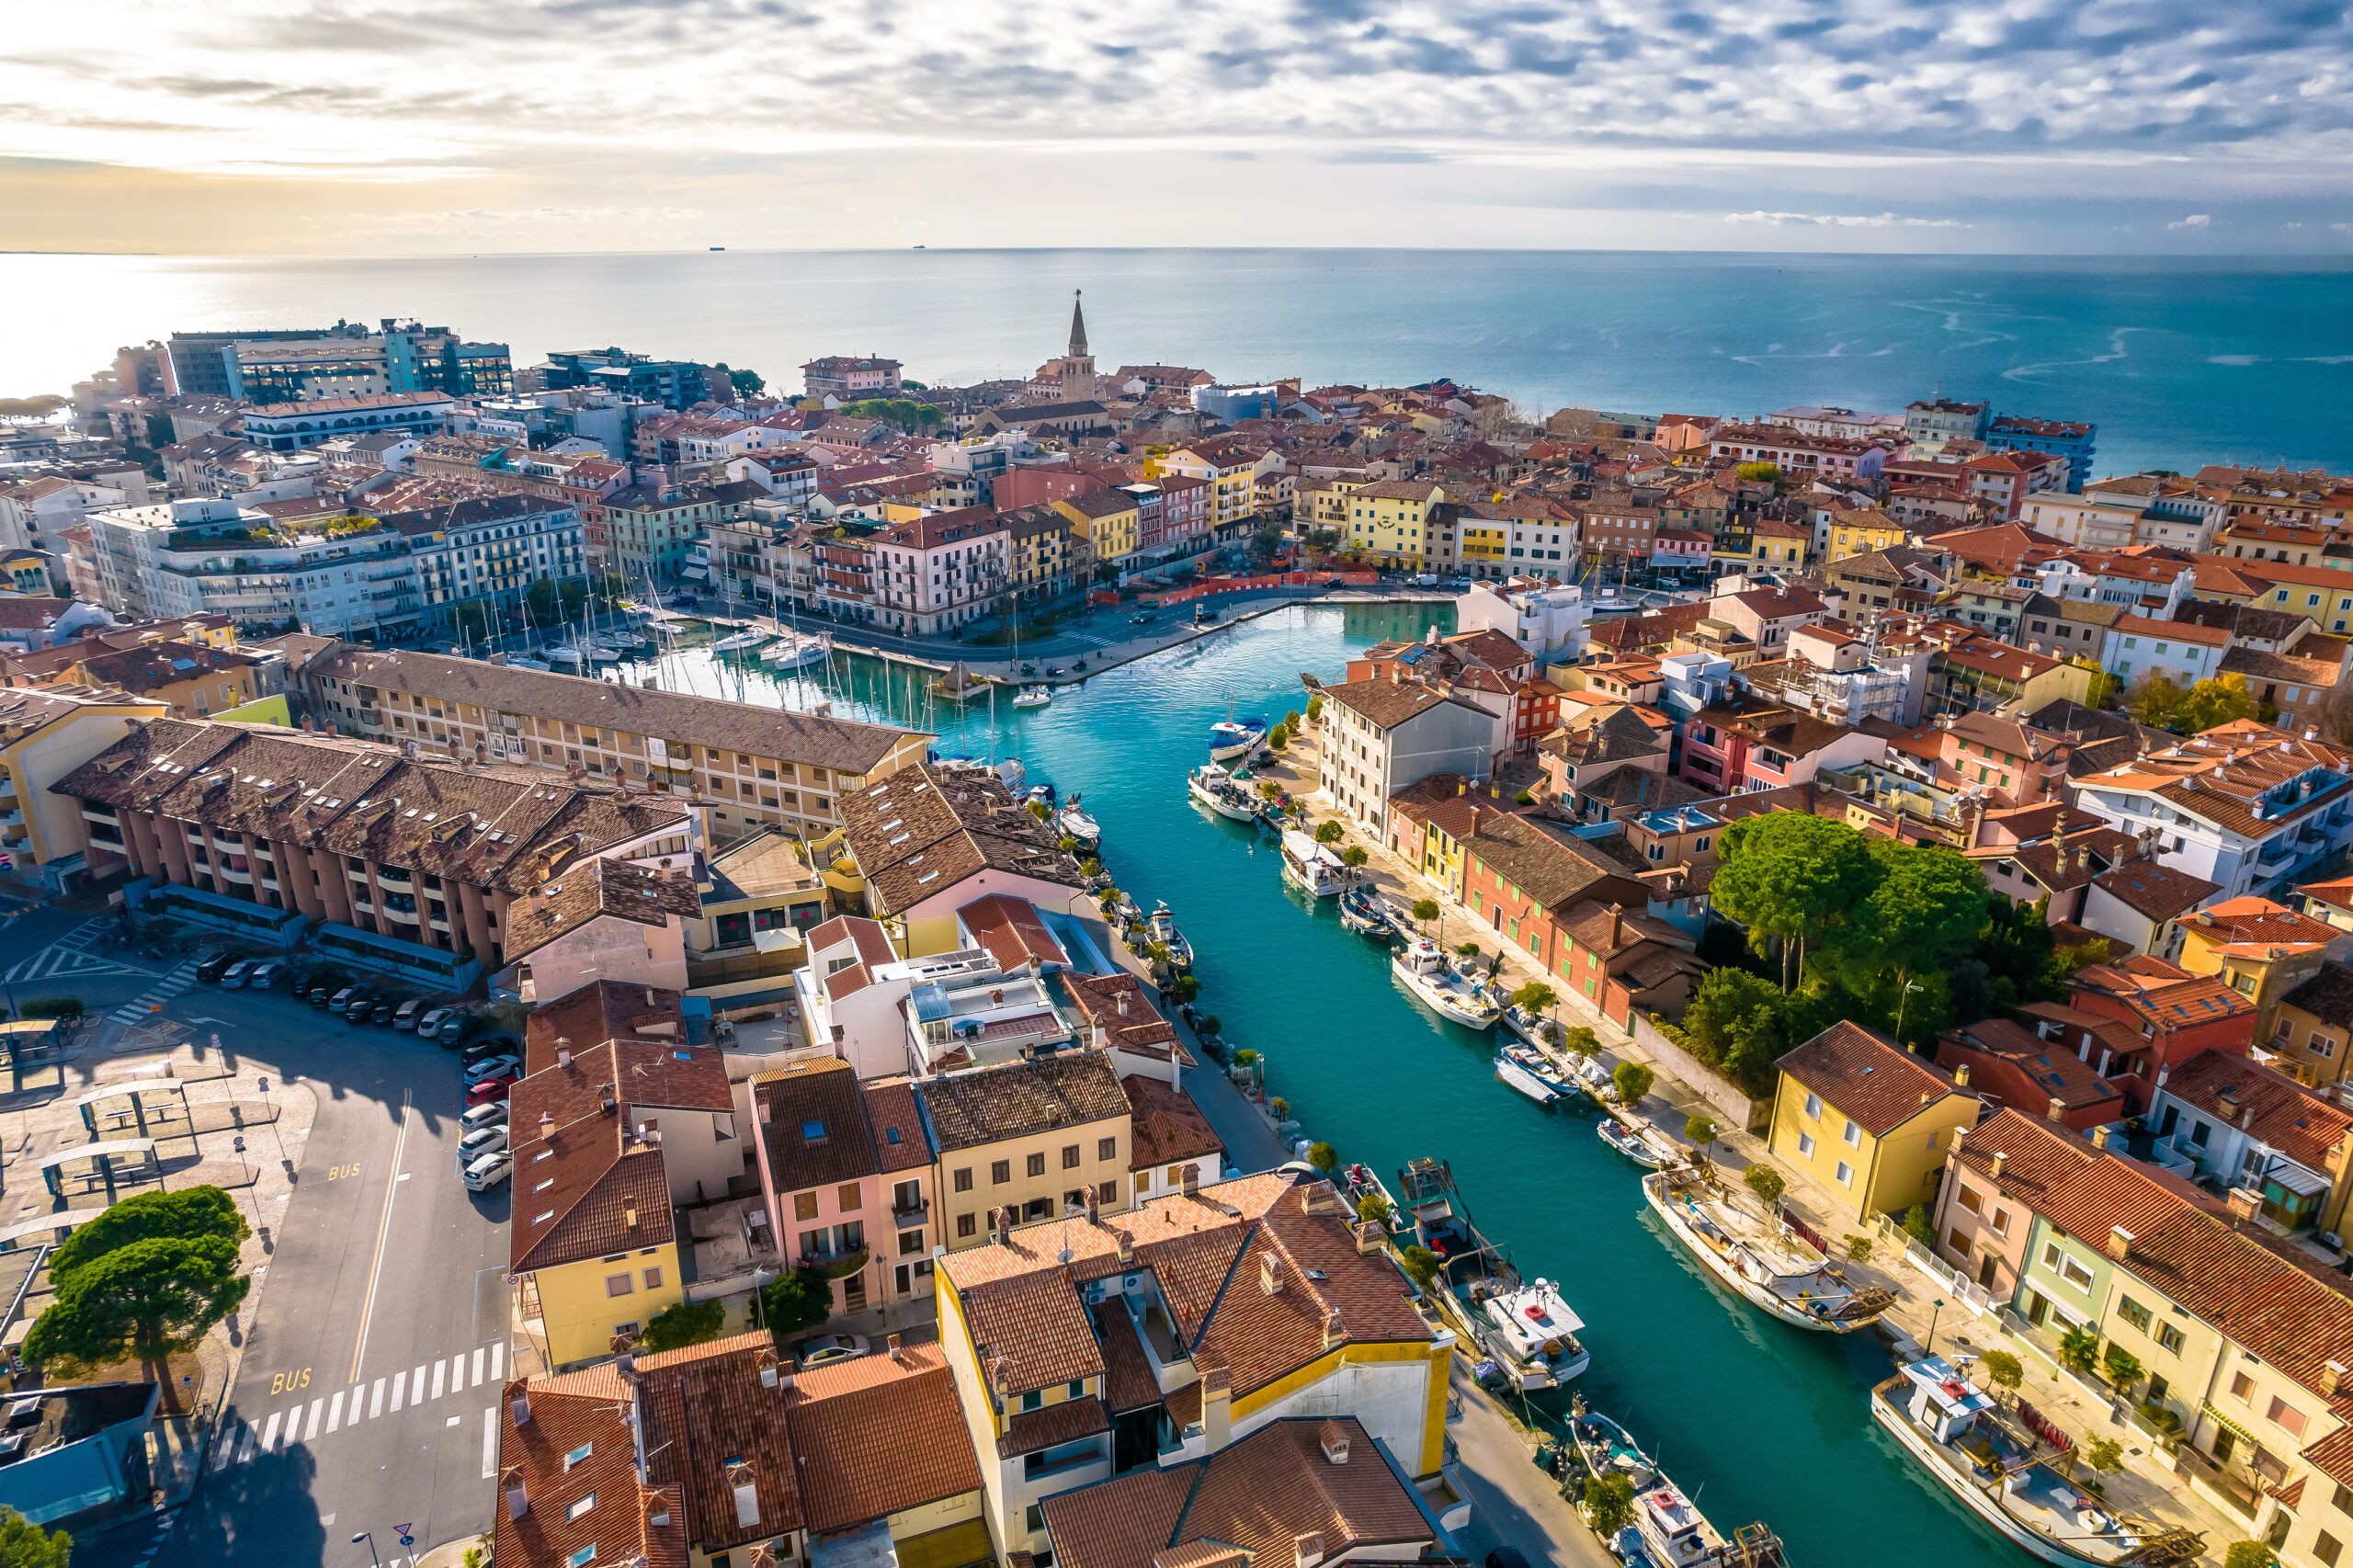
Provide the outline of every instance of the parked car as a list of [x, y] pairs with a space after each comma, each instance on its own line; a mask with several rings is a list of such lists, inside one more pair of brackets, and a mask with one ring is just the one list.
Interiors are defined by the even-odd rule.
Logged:
[[356, 1024], [365, 1022], [376, 1006], [378, 1001], [370, 993], [356, 992], [351, 999], [342, 1010], [347, 1021]]
[[392, 999], [385, 998], [378, 1001], [370, 1011], [368, 1021], [379, 1027], [389, 1027], [392, 1022], [399, 1004]]
[[219, 983], [224, 989], [235, 989], [244, 987], [260, 960], [250, 959], [244, 959], [232, 963], [220, 974]]
[[460, 1123], [470, 1131], [483, 1128], [506, 1125], [508, 1119], [507, 1107], [503, 1104], [492, 1103], [472, 1107], [461, 1115]]
[[480, 1059], [466, 1065], [463, 1070], [464, 1081], [470, 1085], [495, 1076], [519, 1074], [522, 1064], [518, 1058], [511, 1054], [499, 1054]]
[[326, 1006], [333, 1010], [339, 1013], [346, 1012], [352, 1004], [367, 995], [365, 988], [357, 982], [341, 985], [332, 993]]
[[415, 1019], [415, 1028], [420, 1038], [440, 1040], [445, 1024], [454, 1014], [460, 1021], [460, 1029], [451, 1034], [449, 1039], [441, 1042], [447, 1045], [454, 1045], [457, 1040], [457, 1032], [461, 1032], [463, 1014], [461, 1009], [445, 1006], [426, 1010]]
[[513, 1164], [511, 1156], [503, 1151], [483, 1153], [470, 1165], [463, 1168], [461, 1177], [464, 1186], [472, 1192], [483, 1192], [508, 1179], [512, 1175]]
[[517, 1079], [512, 1075], [486, 1078], [474, 1084], [466, 1090], [465, 1096], [469, 1107], [478, 1107], [483, 1104], [506, 1101], [512, 1087]]
[[396, 1030], [406, 1031], [417, 1028], [421, 1017], [427, 1011], [427, 1004], [422, 998], [411, 998], [402, 1003], [394, 1011], [392, 1024]]
[[479, 1128], [466, 1133], [461, 1137], [457, 1153], [457, 1166], [461, 1172], [472, 1165], [483, 1154], [505, 1152], [508, 1145], [508, 1129], [504, 1125], [491, 1125]]
[[213, 950], [199, 959], [195, 972], [196, 979], [205, 983], [213, 983], [221, 982], [225, 972], [236, 960], [233, 954], [225, 950]]
[[804, 1370], [868, 1354], [871, 1345], [865, 1336], [855, 1335], [820, 1335], [797, 1346], [800, 1369]]
[[258, 963], [249, 974], [246, 981], [247, 988], [258, 991], [275, 989], [288, 971], [288, 966], [281, 961], [269, 960]]
[[298, 991], [306, 997], [312, 1006], [323, 1007], [327, 1006], [335, 993], [349, 983], [347, 978], [336, 971], [319, 970], [305, 978], [298, 986]]
[[499, 1034], [487, 1034], [464, 1042], [458, 1049], [461, 1065], [468, 1066], [491, 1057], [506, 1054], [520, 1055], [512, 1037]]

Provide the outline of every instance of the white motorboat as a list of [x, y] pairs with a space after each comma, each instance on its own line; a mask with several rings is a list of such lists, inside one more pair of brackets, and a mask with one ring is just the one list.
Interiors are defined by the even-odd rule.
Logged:
[[1679, 1564], [1721, 1563], [1728, 1548], [1724, 1538], [1683, 1494], [1663, 1474], [1657, 1474], [1652, 1486], [1638, 1493], [1634, 1502], [1634, 1528], [1644, 1554], [1659, 1568], [1671, 1568]]
[[1147, 927], [1153, 939], [1165, 947], [1171, 955], [1171, 961], [1178, 970], [1190, 970], [1193, 963], [1193, 949], [1176, 926], [1173, 914], [1165, 901], [1157, 903], [1147, 922]]
[[1416, 936], [1392, 958], [1392, 974], [1424, 1004], [1451, 1021], [1474, 1029], [1492, 1028], [1502, 1011], [1484, 983], [1463, 974], [1449, 955], [1427, 936]]
[[1870, 1392], [1871, 1413], [1928, 1474], [2004, 1538], [2042, 1562], [2059, 1565], [2096, 1564], [2150, 1568], [2197, 1562], [2203, 1538], [2189, 1530], [2120, 1517], [2045, 1460], [2035, 1437], [2005, 1418], [1995, 1401], [1942, 1356], [1913, 1361]]
[[1318, 899], [1339, 894], [1348, 882], [1347, 869], [1338, 855], [1328, 846], [1317, 842], [1311, 835], [1293, 829], [1286, 829], [1280, 836], [1279, 846], [1284, 879]]
[[589, 655], [581, 648], [570, 642], [548, 645], [540, 651], [540, 655], [550, 665], [563, 669], [578, 670], [585, 667], [589, 662]]
[[1344, 927], [1358, 934], [1388, 938], [1398, 929], [1388, 908], [1371, 886], [1360, 883], [1348, 889], [1339, 896], [1339, 915]]
[[1581, 1085], [1553, 1064], [1540, 1051], [1522, 1043], [1506, 1041], [1497, 1051], [1498, 1074], [1502, 1074], [1506, 1062], [1548, 1091], [1554, 1097], [1575, 1097], [1581, 1091]]
[[1050, 706], [1053, 699], [1051, 687], [1041, 684], [1034, 684], [1022, 687], [1011, 700], [1011, 705], [1017, 709], [1033, 709]]
[[1555, 1282], [1540, 1278], [1516, 1288], [1483, 1290], [1486, 1281], [1471, 1287], [1482, 1345], [1511, 1369], [1523, 1391], [1562, 1386], [1582, 1374], [1589, 1365], [1589, 1353], [1576, 1336], [1585, 1324], [1565, 1303]]
[[1243, 786], [1235, 782], [1232, 774], [1219, 763], [1210, 762], [1193, 769], [1188, 776], [1188, 793], [1193, 800], [1217, 814], [1229, 820], [1247, 823], [1256, 821], [1259, 806]]
[[539, 672], [549, 672], [552, 667], [551, 664], [541, 659], [520, 653], [512, 653], [506, 656], [505, 663], [508, 667], [518, 668]]
[[622, 628], [608, 628], [597, 633], [597, 642], [622, 653], [642, 653], [654, 645], [649, 638], [641, 633]]
[[1078, 842], [1081, 846], [1091, 851], [1099, 846], [1101, 835], [1099, 824], [1082, 808], [1079, 796], [1074, 794], [1063, 808], [1056, 819], [1063, 834]]
[[1212, 761], [1222, 763], [1248, 756], [1265, 739], [1269, 728], [1265, 720], [1237, 721], [1230, 718], [1211, 725], [1210, 736], [1210, 756]]
[[1645, 1133], [1641, 1127], [1623, 1122], [1612, 1116], [1606, 1116], [1597, 1124], [1597, 1135], [1605, 1144], [1646, 1170], [1660, 1170], [1679, 1162], [1679, 1157]]
[[1893, 1297], [1881, 1288], [1855, 1285], [1819, 1251], [1779, 1220], [1750, 1214], [1730, 1192], [1699, 1173], [1683, 1170], [1661, 1170], [1642, 1178], [1645, 1200], [1664, 1220], [1671, 1234], [1720, 1280], [1751, 1303], [1786, 1324], [1816, 1332], [1848, 1333], [1876, 1322], [1893, 1305]]
[[762, 648], [771, 640], [770, 633], [753, 629], [746, 629], [717, 638], [710, 645], [710, 651], [716, 653], [742, 653]]
[[822, 662], [826, 658], [828, 650], [822, 639], [807, 633], [789, 633], [760, 650], [758, 656], [761, 662], [773, 667], [797, 669]]
[[1549, 1108], [1561, 1097], [1559, 1091], [1547, 1085], [1512, 1058], [1499, 1051], [1493, 1061], [1497, 1077], [1508, 1086], [1540, 1106]]

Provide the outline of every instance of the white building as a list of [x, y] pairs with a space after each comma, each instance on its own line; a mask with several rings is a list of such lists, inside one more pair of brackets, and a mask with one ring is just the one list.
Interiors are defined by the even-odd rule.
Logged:
[[1574, 663], [1584, 657], [1590, 611], [1581, 587], [1537, 578], [1516, 576], [1501, 582], [1475, 582], [1456, 599], [1458, 631], [1465, 632], [1485, 630], [1499, 631], [1536, 653], [1541, 663]]
[[2226, 630], [2193, 622], [2177, 622], [2129, 614], [2120, 617], [2110, 630], [2107, 646], [2108, 668], [2130, 686], [2151, 674], [2160, 674], [2185, 686], [2216, 676], [2234, 639]]
[[448, 395], [436, 392], [386, 392], [374, 394], [333, 397], [247, 409], [244, 415], [245, 441], [267, 450], [289, 451], [320, 445], [335, 437], [397, 431], [421, 435], [438, 434], [459, 404]]
[[1453, 772], [1479, 781], [1493, 773], [1502, 732], [1495, 715], [1421, 684], [1370, 679], [1324, 687], [1323, 739], [1319, 759], [1319, 790], [1332, 804], [1377, 843], [1390, 843], [1387, 812], [1392, 794], [1436, 772]]
[[369, 519], [336, 531], [348, 518], [319, 518], [280, 522], [226, 500], [191, 500], [92, 513], [88, 518], [94, 560], [107, 607], [131, 619], [178, 619], [199, 614], [222, 614], [247, 630], [273, 630], [291, 625], [338, 637], [413, 631], [420, 624], [424, 605], [415, 564], [407, 540], [398, 530]]
[[2076, 804], [2125, 834], [2148, 834], [2160, 864], [2216, 884], [2222, 900], [2294, 884], [2353, 842], [2353, 755], [2316, 740], [2301, 739], [2250, 720], [2212, 729], [2161, 752], [2075, 780]]
[[445, 624], [460, 606], [480, 603], [503, 615], [518, 609], [533, 582], [547, 578], [558, 584], [583, 579], [587, 574], [585, 526], [576, 507], [534, 495], [512, 494], [474, 498], [416, 511], [386, 515], [381, 519], [406, 538], [415, 563], [425, 613], [435, 624]]
[[926, 515], [889, 526], [873, 535], [875, 623], [886, 629], [921, 636], [949, 631], [993, 614], [1011, 582], [1010, 529], [990, 508], [972, 507]]

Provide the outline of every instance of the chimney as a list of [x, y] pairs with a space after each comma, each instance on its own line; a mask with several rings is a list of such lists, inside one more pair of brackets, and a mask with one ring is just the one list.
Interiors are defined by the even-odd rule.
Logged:
[[1614, 903], [1609, 908], [1610, 923], [1608, 943], [1610, 952], [1614, 953], [1620, 945], [1623, 922], [1623, 910], [1621, 905]]
[[2106, 1244], [2106, 1253], [2113, 1259], [2120, 1262], [2129, 1259], [2132, 1244], [2135, 1239], [2133, 1233], [2120, 1224], [2110, 1228]]
[[760, 1514], [753, 1467], [747, 1462], [738, 1460], [727, 1466], [727, 1478], [733, 1493], [736, 1520], [739, 1527], [748, 1528], [758, 1524]]
[[1133, 1264], [1135, 1257], [1132, 1233], [1123, 1229], [1117, 1233], [1117, 1260], [1123, 1267]]
[[772, 1350], [763, 1350], [756, 1360], [760, 1383], [764, 1388], [778, 1389], [781, 1381], [780, 1366], [778, 1357]]
[[1201, 1374], [1201, 1415], [1204, 1437], [1204, 1453], [1215, 1453], [1230, 1444], [1232, 1434], [1232, 1399], [1230, 1371], [1221, 1366], [1204, 1369]]
[[1338, 1206], [1336, 1189], [1328, 1178], [1307, 1183], [1301, 1189], [1302, 1213], [1316, 1214], [1336, 1211]]
[[517, 1378], [510, 1381], [506, 1385], [512, 1423], [517, 1428], [529, 1425], [531, 1414], [528, 1392], [528, 1385], [523, 1379]]
[[1123, 1018], [1129, 1017], [1130, 1007], [1130, 998], [1128, 993], [1122, 989], [1116, 996], [1116, 1009], [1119, 1016]]
[[2343, 1363], [2333, 1359], [2325, 1362], [2319, 1381], [2318, 1392], [2325, 1398], [2334, 1399], [2346, 1378], [2347, 1369]]
[[1350, 1228], [1358, 1253], [1361, 1256], [1372, 1256], [1382, 1250], [1383, 1243], [1382, 1227], [1373, 1221], [1362, 1221], [1351, 1223]]
[[521, 1467], [510, 1465], [502, 1472], [502, 1484], [509, 1521], [521, 1520], [529, 1512], [529, 1497]]
[[1328, 1352], [1337, 1347], [1346, 1340], [1346, 1329], [1339, 1309], [1334, 1308], [1325, 1312], [1323, 1331], [1324, 1349]]
[[1970, 1069], [1966, 1063], [1960, 1063], [1953, 1070], [1953, 1081], [1956, 1088], [1964, 1088], [1969, 1085]]
[[2238, 1187], [2229, 1189], [2225, 1204], [2230, 1213], [2237, 1219], [2253, 1221], [2259, 1212], [2262, 1199], [2260, 1192], [2253, 1188]]
[[2109, 1146], [2111, 1135], [2111, 1127], [2103, 1125], [2094, 1129], [2090, 1135], [2090, 1141], [2095, 1150], [2105, 1152]]
[[642, 1500], [645, 1510], [647, 1522], [654, 1529], [667, 1529], [671, 1524], [672, 1515], [667, 1494], [665, 1491], [649, 1489], [642, 1492]]
[[1262, 1291], [1268, 1296], [1280, 1295], [1284, 1286], [1283, 1264], [1272, 1250], [1262, 1250], [1260, 1254], [1259, 1281]]
[[904, 1365], [906, 1360], [901, 1334], [894, 1332], [886, 1336], [886, 1352], [889, 1358], [893, 1363]]
[[2055, 1122], [2063, 1122], [2068, 1107], [2063, 1098], [2052, 1096], [2047, 1102], [2046, 1110], [2047, 1119]]
[[1351, 1441], [1347, 1433], [1336, 1423], [1327, 1423], [1320, 1439], [1320, 1446], [1327, 1462], [1335, 1466], [1346, 1466], [1349, 1460]]
[[560, 1036], [557, 1040], [556, 1064], [561, 1068], [568, 1068], [574, 1060], [569, 1038]]
[[1996, 1151], [1992, 1154], [1990, 1174], [1997, 1181], [2003, 1176], [2006, 1167], [2008, 1155], [2006, 1151]]
[[1189, 1163], [1185, 1165], [1181, 1177], [1181, 1187], [1183, 1194], [1189, 1197], [1199, 1195], [1200, 1181], [1198, 1165]]

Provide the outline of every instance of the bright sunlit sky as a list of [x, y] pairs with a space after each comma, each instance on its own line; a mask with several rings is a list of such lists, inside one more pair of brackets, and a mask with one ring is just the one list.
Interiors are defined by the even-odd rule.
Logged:
[[1735, 6], [1619, 0], [19, 0], [0, 60], [0, 248], [326, 255], [771, 246], [1290, 244], [2347, 255], [2353, 244], [2353, 8], [2328, 0], [1746, 0]]

